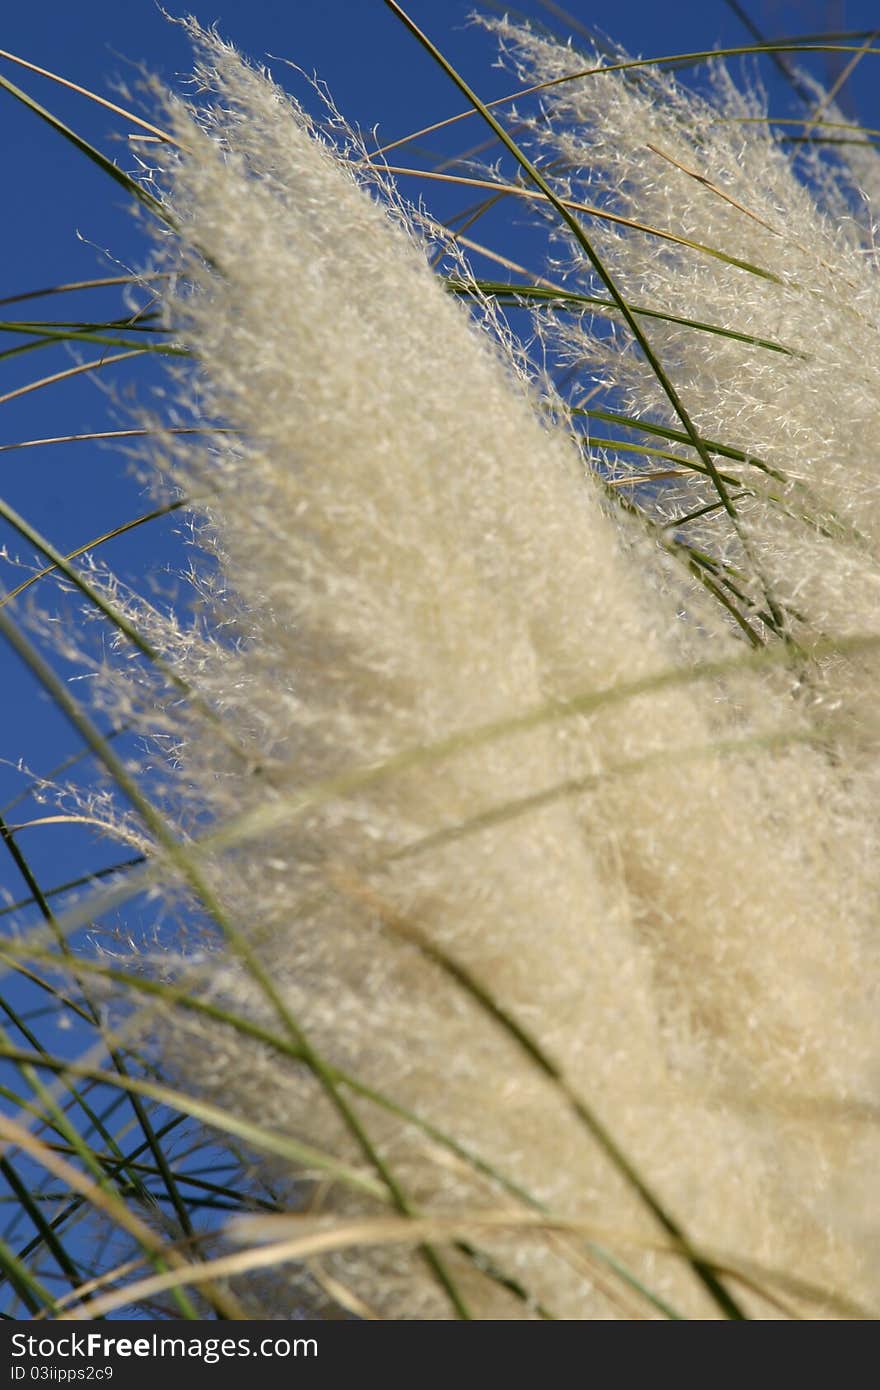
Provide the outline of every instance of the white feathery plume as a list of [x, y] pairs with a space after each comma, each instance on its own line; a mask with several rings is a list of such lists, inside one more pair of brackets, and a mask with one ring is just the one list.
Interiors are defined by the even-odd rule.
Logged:
[[[876, 945], [876, 837], [867, 794], [847, 774], [847, 731], [828, 726], [823, 698], [800, 699], [783, 664], [746, 671], [747, 648], [723, 622], [683, 636], [675, 585], [657, 581], [654, 546], [620, 530], [564, 430], [547, 427], [511, 355], [448, 294], [428, 266], [422, 229], [384, 184], [322, 139], [301, 109], [230, 47], [193, 25], [201, 99], [169, 107], [181, 151], [163, 171], [176, 230], [168, 255], [179, 273], [169, 313], [201, 369], [181, 382], [182, 402], [237, 429], [237, 442], [168, 444], [160, 466], [182, 486], [210, 492], [202, 538], [220, 568], [205, 588], [214, 637], [168, 631], [166, 657], [222, 722], [177, 710], [182, 769], [167, 798], [181, 826], [209, 821], [228, 845], [198, 862], [315, 1051], [363, 1088], [339, 1086], [412, 1211], [441, 1216], [541, 1208], [596, 1233], [475, 1236], [495, 1272], [456, 1245], [437, 1246], [439, 1260], [473, 1317], [630, 1317], [636, 1295], [608, 1264], [608, 1252], [687, 1317], [717, 1316], [718, 1308], [620, 1168], [586, 1130], [559, 1083], [540, 1069], [497, 1015], [516, 1020], [558, 1066], [693, 1242], [859, 1301], [877, 1296], [865, 1179], [876, 1151], [862, 1111], [877, 1060], [869, 982]], [[702, 370], [685, 334], [651, 327], [706, 435], [729, 428], [721, 400], [731, 352], [746, 364], [729, 389], [729, 409], [744, 427], [778, 406], [801, 373], [812, 389], [776, 433], [747, 434], [748, 446], [815, 487], [823, 507], [862, 529], [864, 501], [847, 504], [823, 470], [853, 467], [863, 499], [874, 483], [820, 400], [820, 370], [798, 358], [748, 356], [722, 339]], [[201, 1093], [376, 1174], [316, 1068], [182, 1011], [162, 1022], [167, 1067]], [[717, 220], [697, 236], [778, 270], [786, 239], [760, 231], [661, 155], [639, 185], [615, 161], [649, 138], [682, 164], [695, 159], [681, 132], [693, 109], [675, 89], [602, 80], [586, 92], [590, 161], [650, 222], [672, 217], [686, 188]], [[822, 248], [788, 250], [780, 288], [746, 277], [735, 326], [802, 345], [805, 298], [826, 334], [834, 291], [842, 301], [833, 329], [850, 411], [861, 398], [843, 329], [863, 320], [873, 270], [845, 232], [822, 220]], [[363, 1245], [328, 1256], [325, 1269], [369, 1308], [391, 1318], [452, 1316], [449, 1292], [417, 1249]], [[607, 249], [625, 292], [660, 307], [712, 319], [728, 266], [681, 250], [629, 254], [629, 241], [611, 238]], [[785, 602], [803, 593], [816, 610], [815, 631], [837, 638], [876, 629], [866, 600], [848, 622], [813, 565], [812, 541], [791, 549], [794, 572], [761, 555]], [[565, 340], [619, 384], [633, 411], [663, 416], [655, 382], [625, 342], [580, 336]], [[773, 163], [752, 188], [731, 162], [730, 192], [768, 221], [786, 220], [780, 189], [804, 216], [820, 217], [771, 144], [753, 137]], [[275, 1011], [234, 949], [219, 947], [203, 994], [277, 1030]], [[382, 1215], [387, 1204], [315, 1176], [310, 1199], [341, 1220]], [[297, 1294], [281, 1279], [257, 1285], [260, 1311], [289, 1317]], [[547, 74], [571, 55], [523, 38], [536, 71]], [[305, 1202], [310, 1174], [275, 1166], [294, 1209]], [[832, 1316], [841, 1305], [785, 1290], [807, 1316]], [[735, 1296], [760, 1317], [775, 1310], [739, 1285]], [[558, 88], [559, 111], [573, 124], [575, 95]], [[693, 653], [727, 673], [695, 671]]]

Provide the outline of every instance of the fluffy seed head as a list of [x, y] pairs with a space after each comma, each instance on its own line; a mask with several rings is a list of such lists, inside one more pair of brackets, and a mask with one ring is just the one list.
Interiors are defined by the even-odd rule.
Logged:
[[[745, 646], [724, 622], [681, 635], [680, 596], [649, 546], [610, 517], [565, 430], [547, 427], [512, 357], [447, 294], [427, 263], [423, 229], [386, 186], [323, 140], [301, 109], [221, 41], [195, 30], [202, 98], [170, 108], [182, 152], [165, 170], [179, 279], [169, 309], [200, 370], [182, 383], [203, 416], [234, 425], [237, 441], [169, 451], [161, 465], [179, 484], [206, 495], [202, 539], [220, 566], [207, 594], [213, 636], [168, 632], [164, 647], [203, 703], [179, 715], [183, 770], [167, 801], [182, 826], [208, 819], [227, 847], [198, 857], [218, 899], [272, 981], [306, 1047], [301, 1061], [183, 1013], [162, 1022], [168, 1064], [193, 1087], [373, 1175], [378, 1154], [411, 1210], [449, 1215], [545, 1210], [578, 1232], [475, 1236], [483, 1257], [443, 1245], [443, 1268], [476, 1317], [630, 1317], [634, 1293], [608, 1269], [607, 1250], [687, 1316], [713, 1316], [713, 1305], [621, 1167], [571, 1105], [579, 1095], [694, 1241], [861, 1300], [877, 1294], [864, 1183], [872, 1151], [861, 1111], [877, 1061], [868, 984], [876, 938], [876, 838], [864, 791], [821, 701], [798, 698], [781, 666], [744, 671]], [[651, 331], [705, 435], [726, 439], [734, 421], [748, 449], [814, 490], [820, 514], [859, 528], [874, 485], [869, 461], [819, 399], [826, 373], [846, 385], [844, 413], [869, 409], [846, 331], [871, 315], [874, 267], [812, 201], [767, 140], [730, 135], [712, 172], [726, 200], [688, 172], [713, 118], [659, 78], [636, 84], [610, 78], [557, 95], [548, 124], [580, 200], [597, 179], [621, 208], [774, 270], [778, 285], [686, 250], [606, 234], [604, 246], [626, 295], [682, 316], [717, 319], [812, 355], [765, 354], [662, 324]], [[839, 586], [862, 551], [841, 542], [832, 579], [816, 570], [814, 536], [768, 505], [763, 473], [745, 521], [780, 601], [809, 607], [811, 635], [874, 631], [873, 607], [845, 613]], [[390, 1317], [449, 1316], [449, 1294], [418, 1251], [398, 1245], [341, 1251], [325, 1267], [371, 1309]], [[577, 323], [560, 340], [641, 414], [670, 420], [657, 386], [624, 334], [593, 336]], [[278, 1031], [277, 1009], [230, 945], [216, 951], [204, 995]], [[389, 1203], [291, 1167], [280, 1174], [294, 1206], [311, 1197], [339, 1217], [381, 1214]], [[541, 77], [571, 57], [505, 28]], [[509, 1023], [514, 1019], [566, 1080], [539, 1066]], [[260, 1307], [289, 1314], [292, 1294], [276, 1283]], [[789, 215], [810, 220], [802, 236], [777, 234]]]

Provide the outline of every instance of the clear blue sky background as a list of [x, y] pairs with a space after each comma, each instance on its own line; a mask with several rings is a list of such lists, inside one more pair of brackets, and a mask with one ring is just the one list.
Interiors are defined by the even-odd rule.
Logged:
[[[252, 59], [285, 58], [323, 77], [346, 117], [389, 141], [462, 108], [456, 91], [379, 0], [190, 0], [189, 7], [204, 24], [213, 22]], [[124, 193], [30, 113], [0, 90], [0, 184], [4, 214], [0, 223], [0, 297], [26, 290], [143, 266], [147, 245]], [[150, 0], [23, 0], [2, 6], [0, 47], [108, 96], [117, 82], [136, 86], [144, 69], [172, 85], [190, 64], [185, 37]], [[119, 450], [92, 443], [0, 453], [0, 494], [65, 552], [148, 509]], [[724, 0], [565, 0], [572, 16], [644, 57], [750, 42], [744, 26]], [[124, 426], [126, 400], [145, 400], [149, 390], [142, 364], [125, 365], [93, 380], [82, 378], [0, 404], [0, 443]], [[73, 734], [11, 652], [0, 645], [0, 761], [24, 759], [37, 771], [46, 771], [77, 745]], [[490, 38], [466, 24], [472, 0], [409, 0], [409, 12], [487, 99], [510, 91], [511, 78], [492, 67], [494, 49]], [[878, 0], [742, 0], [750, 16], [773, 38], [831, 28], [859, 29], [880, 23]], [[125, 138], [128, 125], [90, 102], [0, 59], [0, 70], [129, 170], [135, 166]], [[184, 566], [185, 554], [173, 520], [142, 528], [108, 546], [105, 557], [138, 585]], [[78, 831], [57, 827], [22, 832], [21, 842], [44, 885], [56, 883], [97, 861]], [[65, 348], [0, 360], [0, 397], [36, 377], [72, 364]], [[861, 65], [847, 91], [852, 106], [870, 126], [880, 125], [875, 92], [880, 71], [874, 58]], [[0, 310], [0, 317], [72, 317], [104, 310], [61, 296]], [[765, 66], [771, 111], [782, 115], [791, 105], [791, 90]], [[0, 850], [0, 892], [22, 897], [23, 888], [10, 858]], [[0, 809], [25, 782], [14, 767], [0, 762]], [[30, 564], [30, 549], [0, 526], [0, 542]], [[280, 60], [270, 63], [277, 78], [303, 96], [304, 88]], [[523, 0], [521, 12], [550, 22], [552, 6]], [[22, 575], [0, 561], [0, 585], [15, 585]], [[96, 382], [113, 385], [123, 403], [115, 410]], [[814, 71], [832, 80], [837, 69], [818, 58]], [[444, 205], [451, 210], [472, 200], [458, 192]], [[454, 153], [471, 138], [458, 135], [444, 147]], [[12, 814], [12, 821], [34, 813], [27, 805]], [[13, 340], [0, 333], [0, 351]]]

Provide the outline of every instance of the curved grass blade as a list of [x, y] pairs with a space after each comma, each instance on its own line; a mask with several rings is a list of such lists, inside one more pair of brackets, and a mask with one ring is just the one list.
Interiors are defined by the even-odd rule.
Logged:
[[[0, 819], [0, 831], [5, 844], [39, 907], [46, 923], [53, 933], [87, 1005], [88, 1019], [96, 1028], [100, 1027], [98, 1011], [86, 993], [71, 961], [66, 937], [57, 930], [54, 917], [33, 872], [8, 827]], [[156, 1144], [148, 1114], [139, 1097], [131, 1096], [131, 1102], [136, 1118], [160, 1168], [166, 1177], [168, 1191], [184, 1231], [191, 1234], [189, 1217], [175, 1187], [160, 1147]], [[81, 1107], [87, 1118], [107, 1145], [121, 1155], [113, 1139], [78, 1088], [69, 1084], [64, 1078], [73, 1100]], [[77, 1152], [99, 1179], [101, 1175], [85, 1139], [79, 1137], [65, 1121], [61, 1130], [74, 1144]], [[149, 1205], [149, 1194], [136, 1174], [130, 1174], [128, 1179], [134, 1192]], [[107, 1047], [114, 1068], [123, 1076], [128, 1073], [118, 1049]], [[37, 1052], [46, 1051], [20, 1020], [15, 1020], [19, 1030]], [[40, 1085], [36, 1093], [45, 1105], [47, 1094]], [[30, 1067], [24, 1074], [27, 1080], [33, 1084], [35, 1075]], [[2, 1006], [12, 1018], [11, 1007], [7, 1000], [1, 999]], [[54, 1237], [45, 1231], [46, 1239], [55, 1247]]]
[[[341, 1095], [333, 1079], [331, 1068], [311, 1043], [289, 1009], [273, 979], [244, 933], [233, 923], [195, 863], [189, 850], [175, 838], [164, 820], [138, 786], [124, 764], [100, 735], [65, 687], [31, 643], [0, 608], [0, 635], [4, 636], [41, 685], [99, 759], [151, 833], [173, 867], [218, 926], [228, 944], [248, 970], [287, 1033], [303, 1048], [304, 1060], [355, 1141], [389, 1193], [394, 1205], [405, 1215], [412, 1215], [412, 1208], [388, 1163], [382, 1158], [350, 1104]], [[448, 1297], [458, 1318], [469, 1319], [467, 1308], [440, 1258], [427, 1246], [421, 1252], [430, 1271]]]
[[[616, 311], [617, 307], [613, 300], [539, 285], [480, 280], [468, 282], [449, 277], [444, 282], [449, 291], [463, 298], [473, 298], [484, 294], [502, 304], [510, 303], [517, 305], [534, 300], [564, 309], [568, 306], [586, 305]], [[706, 322], [659, 311], [630, 303], [631, 312], [640, 317], [651, 318], [727, 338], [788, 356], [805, 357], [803, 353], [775, 341]]]
[[125, 274], [64, 283], [18, 293], [0, 298], [0, 307], [62, 293], [76, 292], [82, 290], [129, 285], [145, 285], [155, 280], [169, 279], [173, 272], [165, 271], [147, 272], [142, 275]]
[[[790, 40], [724, 47], [647, 58], [633, 59], [577, 69], [556, 78], [522, 88], [486, 103], [471, 103], [468, 108], [380, 147], [372, 158], [380, 157], [393, 150], [479, 113], [482, 105], [490, 111], [569, 82], [616, 72], [637, 72], [645, 68], [668, 66], [689, 66], [731, 57], [788, 53], [837, 53], [860, 54], [866, 51], [862, 46]], [[878, 49], [868, 49], [867, 53], [880, 54]]]
[[[124, 872], [130, 868], [141, 865], [146, 862], [142, 854], [95, 871], [43, 890], [43, 895], [47, 900], [82, 887], [90, 886], [101, 878]], [[33, 895], [4, 905], [0, 907], [0, 917], [6, 916], [32, 906], [38, 901]]]
[[126, 1092], [133, 1092], [243, 1142], [249, 1147], [296, 1164], [306, 1171], [321, 1172], [378, 1200], [389, 1200], [385, 1186], [377, 1180], [323, 1152], [263, 1126], [239, 1119], [229, 1112], [191, 1095], [153, 1081], [132, 1076], [124, 1076], [90, 1065], [41, 1053], [35, 1053], [3, 1043], [0, 1047], [0, 1057], [49, 1071], [54, 1074], [86, 1079]]
[[385, 4], [401, 21], [472, 104], [520, 166], [525, 174], [556, 211], [574, 237], [617, 307], [675, 413], [681, 421], [690, 442], [702, 460], [746, 556], [760, 584], [777, 633], [787, 645], [795, 645], [788, 631], [783, 612], [779, 607], [741, 523], [727, 488], [709, 452], [704, 446], [678, 391], [667, 374], [638, 321], [579, 222], [553, 191], [543, 175], [500, 124], [476, 94], [395, 0], [384, 0]]
[[169, 213], [162, 203], [93, 146], [21, 89], [0, 74], [0, 87], [38, 116], [96, 165], [148, 210], [168, 226], [175, 225]]
[[[44, 1215], [39, 1202], [35, 1200], [27, 1183], [21, 1179], [9, 1159], [5, 1155], [0, 1158], [0, 1172], [37, 1232], [37, 1248], [43, 1244], [73, 1288], [82, 1282], [82, 1273], [57, 1235], [52, 1223]], [[19, 1257], [23, 1262], [26, 1257], [23, 1252]]]
[[[26, 1152], [49, 1172], [68, 1184], [72, 1190], [84, 1196], [94, 1208], [103, 1212], [118, 1226], [134, 1238], [160, 1271], [167, 1274], [170, 1266], [179, 1265], [183, 1262], [173, 1249], [169, 1249], [162, 1237], [157, 1235], [117, 1196], [112, 1188], [91, 1179], [12, 1119], [0, 1116], [0, 1136]], [[171, 1284], [171, 1292], [185, 1319], [198, 1320], [199, 1315], [196, 1308], [182, 1288]], [[235, 1316], [238, 1305], [213, 1287], [208, 1290], [208, 1296], [221, 1308]], [[95, 1316], [100, 1315], [96, 1305], [92, 1310]], [[210, 1275], [207, 1282], [214, 1285]]]
[[82, 86], [51, 71], [43, 68], [5, 50], [0, 50], [0, 57], [39, 75], [43, 76], [113, 112], [157, 138], [164, 143], [178, 145], [177, 141], [167, 132], [122, 107]]
[[[191, 499], [180, 498], [120, 525], [82, 545], [64, 557], [68, 563], [112, 540], [149, 522], [161, 518], [178, 510], [192, 505]], [[31, 576], [5, 595], [0, 596], [0, 608], [18, 597], [34, 584], [53, 573], [58, 572], [58, 564], [52, 563]]]
[[33, 1318], [44, 1312], [52, 1316], [57, 1315], [59, 1309], [55, 1298], [18, 1258], [4, 1241], [0, 1239], [0, 1266]]
[[139, 347], [112, 357], [103, 356], [86, 363], [80, 363], [75, 366], [28, 383], [0, 396], [0, 406], [35, 391], [89, 371], [98, 370], [145, 354], [150, 349]]
[[[272, 805], [245, 812], [187, 844], [185, 852], [195, 863], [202, 854], [215, 855], [230, 847], [239, 847], [308, 813], [311, 809], [375, 784], [399, 772], [431, 764], [493, 739], [660, 690], [781, 665], [796, 666], [800, 660], [787, 646], [769, 647], [761, 643], [757, 650], [732, 657], [662, 670], [643, 678], [537, 706], [524, 713], [454, 733], [443, 740], [402, 750], [379, 764], [367, 764], [309, 784], [278, 798]], [[141, 867], [133, 867], [124, 882], [98, 892], [85, 910], [74, 908], [57, 919], [59, 929], [71, 933], [93, 917], [116, 908], [161, 880], [168, 867], [150, 860]], [[820, 636], [810, 645], [813, 660], [858, 654], [877, 649], [880, 637], [872, 634], [833, 639]], [[92, 752], [100, 758], [101, 735], [92, 729], [74, 704], [70, 717]], [[694, 756], [711, 756], [724, 746], [715, 744], [694, 751]], [[0, 633], [6, 633], [11, 624], [0, 609]], [[66, 702], [70, 698], [62, 686], [60, 695]], [[9, 639], [25, 643], [20, 633]], [[33, 652], [35, 663], [42, 660]]]
[[[249, 1018], [209, 999], [202, 999], [187, 982], [172, 985], [141, 975], [136, 975], [98, 961], [77, 962], [77, 967], [134, 993], [159, 1000], [167, 1007], [178, 1007], [229, 1027], [284, 1057], [299, 1062], [304, 1060], [300, 1048]], [[335, 1080], [355, 1094], [403, 1120], [528, 1207], [552, 1216], [549, 1208], [500, 1170], [441, 1129], [385, 1094], [361, 1082], [357, 1076], [334, 1067]], [[682, 1317], [670, 1305], [653, 1292], [604, 1247], [589, 1242], [590, 1254], [608, 1267], [666, 1317], [676, 1321]], [[52, 961], [50, 952], [27, 945], [26, 954], [39, 960]]]
[[[0, 322], [0, 332], [20, 333], [25, 336], [39, 337], [40, 343], [21, 346], [47, 346], [65, 342], [95, 343], [100, 345], [127, 348], [131, 346], [131, 339], [103, 333], [85, 328], [80, 330], [74, 327], [53, 329], [39, 324], [30, 324], [8, 320]], [[155, 342], [144, 347], [143, 351], [171, 356], [186, 357], [191, 355], [189, 350], [165, 342]], [[133, 326], [129, 331], [142, 333], [159, 331], [149, 326], [142, 328]]]
[[[429, 170], [382, 164], [379, 168], [386, 173], [397, 176], [409, 176], [495, 190], [506, 196], [516, 196], [535, 201], [550, 200], [557, 211], [582, 212], [589, 216], [653, 236], [704, 254], [776, 284], [783, 283], [773, 272], [755, 264], [730, 255], [718, 249], [666, 230], [649, 225], [613, 212], [608, 209], [551, 194], [542, 174], [537, 176], [541, 181], [537, 190], [532, 190], [520, 185], [456, 175], [448, 175]], [[613, 299], [613, 307], [623, 314], [623, 299], [616, 295]], [[594, 260], [594, 268], [610, 289], [607, 273], [600, 271]], [[566, 216], [569, 227], [580, 226], [574, 220]]]
[[5, 520], [23, 538], [44, 554], [51, 563], [47, 572], [58, 571], [68, 579], [120, 633], [124, 635], [139, 652], [158, 667], [178, 689], [186, 689], [185, 683], [163, 662], [158, 653], [128, 620], [125, 616], [113, 607], [57, 549], [4, 500], [0, 499], [0, 519]]
[[0, 453], [32, 448], [79, 442], [99, 442], [142, 437], [162, 437], [166, 435], [198, 435], [202, 434], [219, 435], [235, 433], [230, 427], [212, 426], [163, 426], [154, 428], [135, 428], [123, 430], [101, 431], [50, 437], [0, 444]]

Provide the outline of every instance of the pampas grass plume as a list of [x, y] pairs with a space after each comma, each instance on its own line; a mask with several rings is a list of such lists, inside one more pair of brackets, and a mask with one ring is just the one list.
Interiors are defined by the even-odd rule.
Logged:
[[[184, 834], [209, 823], [222, 849], [200, 851], [202, 870], [316, 1057], [359, 1083], [346, 1102], [372, 1146], [366, 1151], [319, 1067], [291, 1060], [225, 1026], [168, 1009], [157, 1025], [166, 1068], [200, 1093], [311, 1144], [365, 1173], [393, 1173], [398, 1206], [456, 1228], [432, 1246], [445, 1279], [413, 1242], [365, 1240], [251, 1287], [257, 1309], [273, 1317], [322, 1306], [320, 1270], [380, 1317], [449, 1317], [460, 1304], [478, 1318], [633, 1316], [639, 1285], [687, 1317], [717, 1317], [718, 1307], [632, 1181], [571, 1103], [578, 1096], [694, 1244], [734, 1267], [792, 1275], [784, 1297], [805, 1316], [834, 1316], [837, 1299], [876, 1301], [879, 1275], [866, 1185], [877, 1146], [860, 1110], [877, 1079], [871, 984], [876, 952], [877, 849], [862, 670], [842, 661], [814, 662], [810, 699], [787, 661], [752, 662], [735, 626], [713, 611], [651, 541], [611, 511], [568, 431], [564, 404], [543, 399], [487, 307], [471, 316], [429, 269], [427, 247], [444, 239], [364, 162], [363, 148], [331, 145], [297, 104], [221, 40], [194, 27], [199, 97], [168, 107], [180, 148], [162, 173], [175, 230], [160, 252], [177, 274], [168, 313], [199, 365], [179, 381], [181, 409], [234, 426], [235, 436], [166, 446], [157, 466], [177, 485], [205, 498], [198, 537], [214, 568], [202, 582], [207, 629], [157, 628], [154, 639], [200, 701], [166, 708], [182, 768], [166, 785], [166, 810]], [[684, 316], [716, 319], [812, 353], [776, 357], [664, 324], [650, 329], [707, 436], [743, 427], [748, 448], [815, 487], [821, 509], [872, 536], [874, 458], [854, 453], [876, 400], [853, 326], [875, 324], [876, 269], [851, 228], [834, 229], [764, 135], [723, 136], [728, 203], [682, 172], [712, 121], [667, 79], [608, 78], [558, 88], [537, 134], [643, 217], [775, 269], [779, 285], [650, 239], [606, 233], [605, 246], [625, 294]], [[800, 648], [877, 630], [874, 552], [823, 541], [755, 496], [743, 519], [780, 600], [810, 611]], [[591, 334], [574, 322], [561, 344], [622, 391], [633, 412], [675, 423], [626, 335]], [[296, 1212], [309, 1202], [339, 1223], [385, 1217], [394, 1202], [277, 1162], [269, 1169]], [[276, 1011], [236, 948], [216, 944], [200, 994], [277, 1029]], [[503, 24], [533, 79], [556, 74], [572, 55]], [[755, 1316], [777, 1316], [779, 1308], [739, 1281], [736, 1298]], [[556, 1077], [534, 1063], [511, 1020], [555, 1063]], [[510, 1232], [480, 1227], [478, 1215], [511, 1218]], [[815, 409], [829, 370], [841, 392]], [[645, 143], [670, 156], [657, 171]]]

